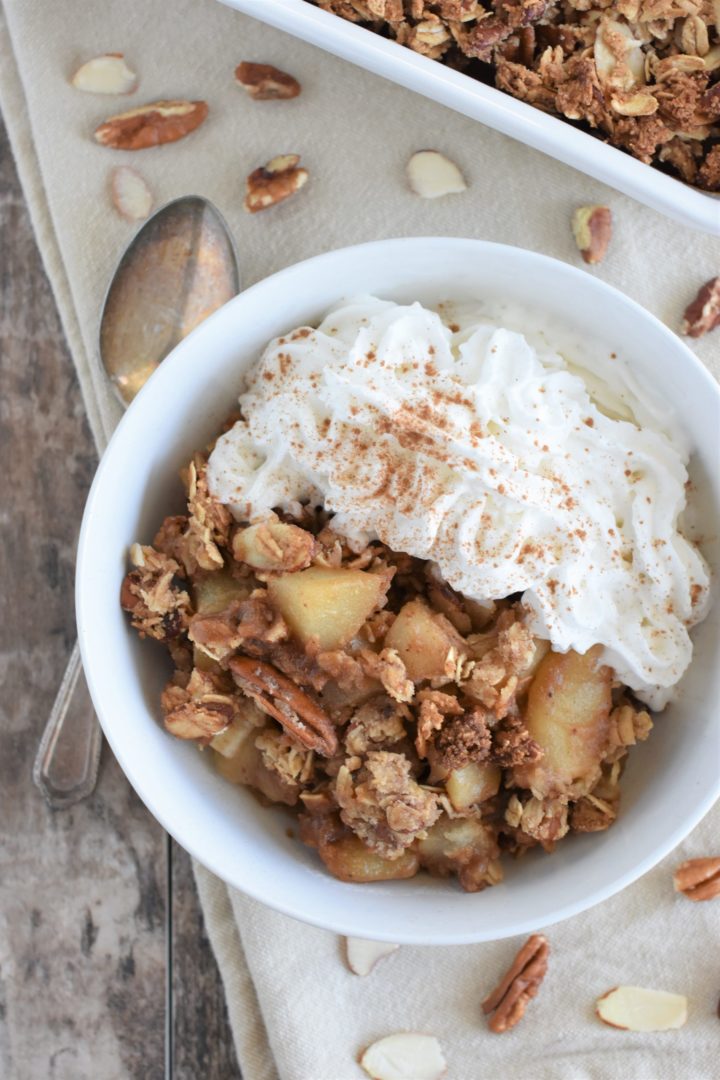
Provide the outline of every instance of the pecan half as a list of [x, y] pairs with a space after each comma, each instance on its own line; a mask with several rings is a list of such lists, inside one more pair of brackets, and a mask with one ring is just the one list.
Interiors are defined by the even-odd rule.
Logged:
[[235, 79], [248, 93], [255, 100], [288, 99], [298, 96], [301, 91], [300, 83], [292, 76], [278, 69], [272, 65], [243, 61], [238, 66], [235, 71]]
[[286, 154], [275, 157], [264, 166], [259, 167], [249, 174], [246, 181], [246, 194], [243, 205], [246, 212], [255, 213], [264, 210], [292, 196], [307, 182], [308, 174], [306, 169], [299, 167], [300, 156], [295, 154]]
[[208, 115], [208, 105], [203, 101], [173, 100], [150, 103], [111, 117], [98, 127], [94, 134], [96, 141], [105, 146], [125, 150], [138, 150], [179, 140], [200, 126]]
[[487, 1015], [493, 1013], [489, 1023], [490, 1030], [496, 1033], [502, 1033], [514, 1027], [524, 1015], [528, 1001], [537, 994], [547, 970], [549, 946], [544, 935], [532, 935], [518, 952], [509, 970], [497, 987], [482, 1003], [483, 1012]]
[[695, 901], [703, 901], [712, 899], [720, 896], [720, 857], [688, 859], [676, 869], [673, 878], [675, 891], [683, 893], [688, 899]]
[[698, 338], [720, 325], [720, 276], [716, 276], [705, 283], [698, 292], [695, 298], [685, 310], [682, 327], [682, 333], [687, 336]]
[[326, 757], [330, 757], [338, 751], [337, 735], [330, 719], [320, 706], [294, 683], [269, 663], [243, 656], [232, 658], [228, 665], [234, 679], [243, 692], [254, 700], [260, 709], [280, 722], [284, 729], [304, 746]]

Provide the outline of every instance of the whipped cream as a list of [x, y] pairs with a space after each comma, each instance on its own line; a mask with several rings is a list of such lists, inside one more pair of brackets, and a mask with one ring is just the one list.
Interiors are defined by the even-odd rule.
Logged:
[[[690, 627], [704, 616], [709, 594], [708, 570], [696, 547], [683, 536], [678, 520], [685, 506], [689, 446], [669, 411], [638, 387], [622, 360], [601, 350], [555, 351], [549, 342], [563, 338], [548, 329], [508, 330], [475, 309], [441, 305], [438, 311], [363, 296], [330, 313], [316, 330], [306, 326], [273, 341], [251, 373], [240, 403], [243, 419], [217, 441], [208, 465], [209, 488], [241, 520], [259, 520], [275, 508], [290, 510], [300, 501], [321, 504], [334, 513], [332, 527], [359, 547], [376, 538], [394, 549], [436, 562], [447, 581], [463, 594], [483, 602], [523, 591], [533, 631], [558, 649], [582, 652], [599, 643], [619, 678], [651, 706], [662, 707], [691, 660]], [[505, 309], [503, 323], [519, 323], [518, 312]]]

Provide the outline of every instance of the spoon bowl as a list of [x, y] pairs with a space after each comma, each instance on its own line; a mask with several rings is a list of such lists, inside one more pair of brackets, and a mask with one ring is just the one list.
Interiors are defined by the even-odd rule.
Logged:
[[100, 357], [110, 379], [124, 404], [129, 403], [168, 353], [192, 330], [239, 291], [238, 261], [229, 230], [216, 208], [201, 196], [184, 196], [163, 206], [141, 227], [121, 258], [105, 297], [100, 323], [99, 338]]

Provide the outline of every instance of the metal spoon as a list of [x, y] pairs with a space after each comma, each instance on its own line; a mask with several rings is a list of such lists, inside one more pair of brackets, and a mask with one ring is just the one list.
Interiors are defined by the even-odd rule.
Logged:
[[[124, 405], [128, 404], [175, 345], [209, 315], [239, 292], [238, 260], [230, 232], [216, 208], [205, 198], [187, 195], [162, 207], [142, 226], [122, 256], [104, 300], [99, 333], [99, 356]], [[36, 755], [32, 777], [52, 808], [67, 807], [90, 795], [96, 784], [102, 738], [82, 670], [79, 648], [76, 642]]]

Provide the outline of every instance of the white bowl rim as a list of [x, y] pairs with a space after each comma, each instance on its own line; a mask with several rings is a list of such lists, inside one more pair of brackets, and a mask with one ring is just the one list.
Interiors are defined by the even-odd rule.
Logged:
[[[410, 259], [414, 249], [437, 243], [491, 258], [494, 253], [515, 253], [539, 266], [549, 266], [571, 277], [594, 282], [592, 286], [646, 321], [650, 321], [694, 369], [694, 375], [705, 382], [709, 393], [720, 400], [720, 386], [693, 352], [660, 320], [619, 290], [578, 268], [546, 255], [512, 246], [482, 240], [454, 237], [431, 236], [390, 238], [335, 249], [288, 266], [247, 288], [215, 312], [172, 350], [122, 417], [100, 461], [86, 503], [78, 543], [75, 597], [79, 644], [87, 682], [104, 734], [117, 760], [135, 792], [157, 821], [192, 857], [227, 884], [279, 912], [306, 923], [341, 934], [358, 935], [357, 922], [347, 922], [340, 913], [336, 918], [319, 918], [279, 895], [270, 897], [261, 889], [253, 888], [253, 880], [228, 881], [219, 859], [208, 858], [198, 846], [180, 837], [166, 814], [161, 811], [153, 794], [136, 781], [119, 738], [105, 714], [103, 695], [94, 666], [94, 652], [87, 624], [84, 576], [91, 546], [94, 510], [110, 461], [122, 443], [124, 431], [136, 411], [155, 397], [159, 398], [173, 376], [174, 358], [191, 347], [194, 340], [204, 334], [210, 324], [227, 317], [228, 309], [251, 301], [271, 283], [276, 284], [331, 260], [343, 260], [361, 251], [382, 253], [389, 246], [405, 249]], [[433, 932], [431, 942], [412, 931], [385, 933], [380, 929], [372, 932], [375, 940], [390, 940], [403, 944], [429, 944], [451, 945], [494, 940], [526, 933], [554, 924], [591, 908], [620, 892], [658, 864], [693, 830], [720, 797], [720, 770], [715, 784], [687, 812], [683, 811], [676, 828], [659, 840], [657, 846], [628, 871], [613, 878], [581, 900], [559, 906], [550, 921], [530, 918], [516, 922], [511, 930], [469, 933], [452, 931]]]

